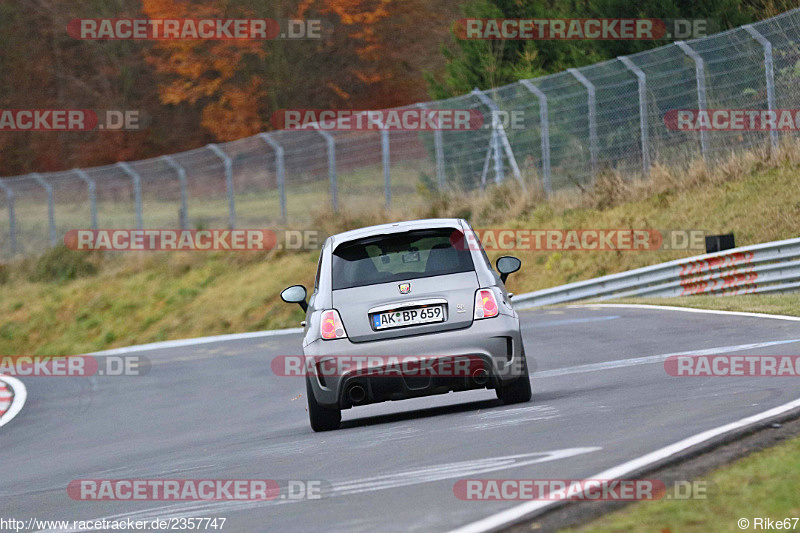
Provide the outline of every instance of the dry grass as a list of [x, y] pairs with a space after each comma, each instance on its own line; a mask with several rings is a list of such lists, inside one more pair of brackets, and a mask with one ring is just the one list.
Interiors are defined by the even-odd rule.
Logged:
[[[56, 268], [49, 281], [33, 281], [30, 274], [37, 269], [37, 259], [18, 261], [0, 268], [0, 353], [72, 354], [144, 342], [224, 333], [296, 326], [303, 317], [298, 307], [283, 304], [277, 296], [283, 287], [296, 283], [312, 284], [318, 253], [276, 250], [229, 254], [209, 252], [102, 254], [87, 259], [94, 269], [70, 258], [77, 276], [64, 275]], [[480, 192], [426, 193], [424, 207], [383, 210], [383, 199], [363, 198], [364, 209], [333, 214], [324, 207], [312, 210], [313, 227], [325, 235], [366, 225], [412, 218], [458, 216], [467, 218], [475, 228], [510, 228], [543, 229], [612, 228], [699, 229], [714, 233], [735, 232], [738, 246], [798, 236], [800, 225], [800, 147], [789, 143], [772, 155], [756, 152], [735, 156], [710, 170], [695, 162], [686, 172], [654, 167], [651, 182], [627, 182], [609, 175], [588, 191], [561, 191], [546, 201], [540, 190], [523, 191], [514, 181]], [[702, 252], [697, 250], [636, 252], [536, 251], [514, 251], [523, 261], [523, 270], [508, 279], [509, 290], [520, 293], [649, 265]], [[492, 260], [502, 253], [490, 252]]]
[[[754, 526], [756, 517], [768, 517], [774, 522], [782, 521], [785, 517], [797, 517], [800, 510], [798, 504], [796, 480], [800, 472], [800, 438], [794, 438], [771, 448], [759, 451], [734, 463], [707, 474], [703, 478], [708, 484], [707, 498], [687, 499], [680, 498], [638, 502], [579, 527], [562, 530], [574, 533], [611, 533], [636, 531], [653, 532], [680, 532], [703, 533], [711, 531], [726, 532], [743, 531], [737, 524], [738, 519], [746, 517]], [[788, 529], [796, 531], [795, 518], [787, 520]], [[762, 529], [755, 526], [744, 530], [750, 531]]]

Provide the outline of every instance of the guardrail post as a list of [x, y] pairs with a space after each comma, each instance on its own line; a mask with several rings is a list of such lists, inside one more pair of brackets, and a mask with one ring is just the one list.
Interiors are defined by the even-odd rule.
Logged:
[[133, 180], [135, 200], [136, 222], [137, 229], [142, 229], [143, 226], [141, 191], [141, 179], [139, 174], [131, 168], [127, 162], [120, 162], [116, 164]]
[[[441, 117], [437, 117], [438, 119], [437, 124], [438, 128], [433, 131], [434, 139], [434, 147], [436, 162], [436, 175], [438, 187], [440, 191], [443, 190], [446, 184], [444, 160], [443, 147], [443, 136], [441, 128]], [[424, 102], [417, 104], [419, 108], [425, 111], [430, 110]]]
[[593, 180], [596, 176], [598, 163], [598, 149], [596, 119], [596, 93], [594, 84], [577, 69], [571, 68], [567, 71], [587, 89], [588, 121], [590, 149], [590, 163]]
[[233, 179], [232, 162], [231, 158], [215, 144], [207, 144], [207, 148], [208, 148], [223, 161], [225, 171], [226, 189], [229, 213], [229, 228], [234, 229], [236, 225], [235, 200]]
[[281, 220], [286, 223], [287, 217], [287, 210], [285, 190], [285, 170], [284, 149], [267, 133], [260, 133], [258, 136], [268, 144], [275, 152], [277, 180], [281, 213]]
[[498, 114], [499, 108], [496, 103], [483, 92], [476, 88], [472, 91], [481, 101], [481, 102], [492, 110], [493, 148], [495, 155], [495, 179], [496, 183], [503, 181], [504, 177], [501, 152], [501, 144], [505, 152], [515, 178], [521, 185], [524, 191], [526, 186], [523, 180], [514, 155], [502, 124], [500, 123]]
[[88, 176], [82, 169], [77, 168], [72, 170], [79, 178], [87, 184], [88, 194], [90, 205], [91, 229], [96, 231], [98, 228], [97, 207], [96, 202], [96, 186], [95, 181]]
[[48, 220], [50, 243], [51, 247], [56, 246], [57, 240], [54, 209], [54, 198], [52, 186], [43, 179], [39, 173], [32, 173], [31, 175], [46, 191], [48, 198]]
[[161, 157], [178, 175], [180, 190], [181, 202], [179, 210], [179, 224], [182, 230], [188, 229], [187, 185], [186, 172], [182, 165], [176, 162], [172, 156], [166, 155]]
[[12, 188], [5, 184], [3, 179], [0, 179], [0, 186], [6, 193], [9, 217], [9, 236], [12, 258], [16, 253], [17, 247], [16, 238], [15, 197]]
[[638, 80], [639, 103], [640, 125], [641, 144], [642, 156], [642, 167], [644, 177], [648, 177], [650, 168], [649, 140], [647, 107], [646, 96], [646, 74], [627, 57], [621, 56], [617, 58], [630, 70], [635, 74]]
[[327, 145], [328, 165], [330, 187], [330, 191], [332, 207], [335, 212], [338, 211], [338, 189], [336, 165], [336, 161], [335, 140], [330, 133], [321, 129], [318, 124], [314, 123], [309, 125], [314, 127], [326, 141]]
[[[742, 26], [753, 38], [761, 44], [764, 49], [764, 61], [767, 91], [768, 111], [774, 111], [776, 106], [775, 101], [773, 55], [771, 42], [750, 24]], [[772, 146], [776, 147], [778, 143], [778, 131], [774, 128], [770, 130], [770, 135]]]
[[[682, 51], [694, 61], [695, 65], [697, 90], [698, 111], [706, 111], [706, 97], [705, 84], [704, 61], [700, 55], [695, 51], [684, 41], [677, 41], [676, 44]], [[707, 136], [708, 132], [704, 129], [700, 129], [700, 133], [701, 153], [703, 158], [707, 159], [708, 146], [707, 145]]]
[[543, 186], [546, 195], [550, 195], [552, 192], [550, 155], [548, 103], [545, 93], [528, 80], [522, 80], [521, 84], [538, 98], [540, 111], [540, 126], [541, 142]]

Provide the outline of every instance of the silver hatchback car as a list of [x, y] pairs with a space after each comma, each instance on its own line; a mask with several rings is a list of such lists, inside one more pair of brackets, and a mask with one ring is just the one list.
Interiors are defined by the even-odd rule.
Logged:
[[307, 290], [301, 285], [290, 286], [281, 293], [283, 301], [299, 304], [306, 312], [304, 350], [308, 413], [314, 431], [336, 430], [341, 424], [341, 411], [355, 406], [472, 389], [493, 389], [505, 404], [530, 401], [531, 387], [519, 321], [504, 285], [507, 276], [520, 269], [521, 261], [507, 255], [497, 260], [497, 274], [468, 223], [462, 219], [428, 219], [374, 226], [332, 235], [322, 246], [313, 292], [307, 302]]

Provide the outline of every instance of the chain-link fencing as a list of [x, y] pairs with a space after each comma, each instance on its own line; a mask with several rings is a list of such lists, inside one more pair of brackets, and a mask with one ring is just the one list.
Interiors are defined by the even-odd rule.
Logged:
[[[512, 178], [548, 194], [561, 189], [590, 186], [598, 174], [611, 169], [633, 179], [646, 178], [653, 163], [682, 167], [701, 157], [710, 163], [757, 145], [775, 146], [782, 135], [796, 135], [796, 131], [681, 131], [666, 126], [667, 112], [683, 109], [800, 109], [800, 8], [767, 20], [700, 39], [677, 43], [585, 67], [448, 99], [412, 105], [399, 109], [476, 110], [489, 117], [484, 128], [466, 131], [365, 131], [281, 130], [161, 157], [106, 166], [0, 179], [0, 257], [36, 254], [58, 243], [69, 229], [122, 228], [222, 228], [301, 227], [311, 222], [311, 212], [321, 209], [356, 211], [384, 206], [410, 210], [426, 200], [420, 190], [477, 189]], [[522, 112], [522, 128], [494, 119], [503, 113]]]

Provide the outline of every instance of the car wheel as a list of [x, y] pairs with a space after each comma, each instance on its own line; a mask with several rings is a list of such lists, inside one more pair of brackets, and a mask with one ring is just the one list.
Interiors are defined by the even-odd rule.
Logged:
[[531, 400], [532, 396], [532, 392], [529, 374], [527, 366], [527, 361], [523, 352], [522, 359], [522, 373], [517, 379], [510, 383], [506, 384], [501, 384], [496, 390], [497, 397], [505, 404], [525, 403]]
[[330, 408], [324, 407], [318, 404], [314, 395], [310, 382], [306, 378], [306, 384], [308, 408], [309, 418], [312, 429], [316, 432], [334, 430], [340, 428], [341, 418], [341, 410], [337, 408]]

